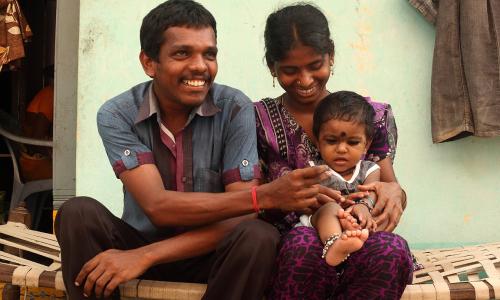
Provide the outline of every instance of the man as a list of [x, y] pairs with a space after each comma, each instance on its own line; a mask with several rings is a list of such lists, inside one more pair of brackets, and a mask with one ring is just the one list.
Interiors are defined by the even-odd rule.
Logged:
[[204, 299], [261, 299], [273, 266], [279, 235], [274, 227], [254, 218], [259, 209], [308, 210], [339, 196], [331, 192], [328, 197], [317, 194], [321, 188], [315, 184], [325, 178], [324, 167], [297, 170], [274, 182], [256, 187], [260, 176], [258, 164], [253, 106], [247, 97], [237, 90], [214, 83], [217, 67], [216, 22], [211, 13], [198, 3], [187, 0], [170, 0], [153, 9], [143, 20], [140, 36], [141, 44], [140, 60], [145, 72], [153, 80], [138, 85], [105, 103], [98, 112], [98, 128], [110, 161], [117, 176], [124, 184], [124, 212], [121, 220], [115, 217], [94, 199], [79, 197], [69, 200], [60, 208], [56, 220], [56, 232], [61, 248], [64, 281], [70, 299], [109, 297], [119, 297], [115, 291], [119, 284], [138, 277], [150, 279], [209, 283]]

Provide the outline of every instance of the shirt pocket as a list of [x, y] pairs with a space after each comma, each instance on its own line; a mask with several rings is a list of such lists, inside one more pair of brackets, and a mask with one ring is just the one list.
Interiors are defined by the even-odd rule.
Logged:
[[207, 168], [202, 168], [197, 171], [197, 175], [195, 177], [195, 181], [194, 188], [195, 186], [195, 191], [200, 192], [224, 192], [224, 186], [222, 182], [221, 174], [220, 173]]

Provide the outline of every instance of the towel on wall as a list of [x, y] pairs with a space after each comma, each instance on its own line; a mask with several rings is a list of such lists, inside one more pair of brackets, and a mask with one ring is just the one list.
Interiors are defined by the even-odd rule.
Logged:
[[432, 123], [432, 137], [434, 143], [449, 141], [471, 135], [485, 137], [500, 136], [500, 0], [410, 0], [410, 4], [419, 10], [427, 20], [436, 25], [436, 35], [432, 73], [431, 101]]

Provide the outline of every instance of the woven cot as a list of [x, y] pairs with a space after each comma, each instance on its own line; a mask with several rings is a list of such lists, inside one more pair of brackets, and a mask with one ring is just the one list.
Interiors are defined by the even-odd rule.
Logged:
[[424, 300], [431, 299], [500, 299], [500, 243], [492, 243], [472, 246], [457, 248], [437, 249], [413, 251], [419, 263], [423, 265], [424, 269], [414, 272], [413, 284], [408, 286], [403, 295], [402, 299], [420, 299]]
[[[413, 252], [425, 269], [414, 272], [413, 284], [408, 286], [403, 295], [402, 299], [419, 299], [423, 300], [434, 299], [500, 299], [500, 242], [475, 246], [456, 248], [421, 250]], [[7, 283], [23, 287], [45, 287], [65, 291], [60, 268], [59, 246], [54, 236], [49, 234], [28, 230], [24, 225], [15, 223], [0, 225], [0, 243], [11, 249], [14, 255], [0, 250], [0, 282]], [[155, 299], [188, 300], [201, 299], [206, 288], [204, 284], [181, 283], [141, 280], [133, 280], [119, 286], [122, 299]], [[15, 254], [22, 252], [35, 254], [50, 260], [50, 264], [46, 265], [34, 262]]]

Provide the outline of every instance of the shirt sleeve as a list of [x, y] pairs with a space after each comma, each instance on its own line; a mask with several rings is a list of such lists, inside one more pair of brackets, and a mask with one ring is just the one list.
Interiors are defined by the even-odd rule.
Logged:
[[375, 163], [372, 163], [374, 164], [370, 165], [366, 172], [364, 179], [365, 181], [367, 177], [371, 174], [377, 170], [380, 170], [380, 166]]
[[236, 104], [232, 109], [227, 132], [224, 141], [223, 172], [223, 181], [224, 185], [240, 181], [248, 181], [261, 178], [261, 176], [258, 159], [255, 116], [253, 104], [250, 100], [243, 103]]
[[98, 112], [97, 117], [97, 121], [98, 131], [100, 135], [109, 160], [117, 177], [125, 170], [133, 169], [142, 164], [154, 164], [154, 158], [151, 150], [141, 142], [139, 138], [133, 129], [134, 124], [132, 120], [128, 120], [121, 114], [115, 112], [105, 103]]

